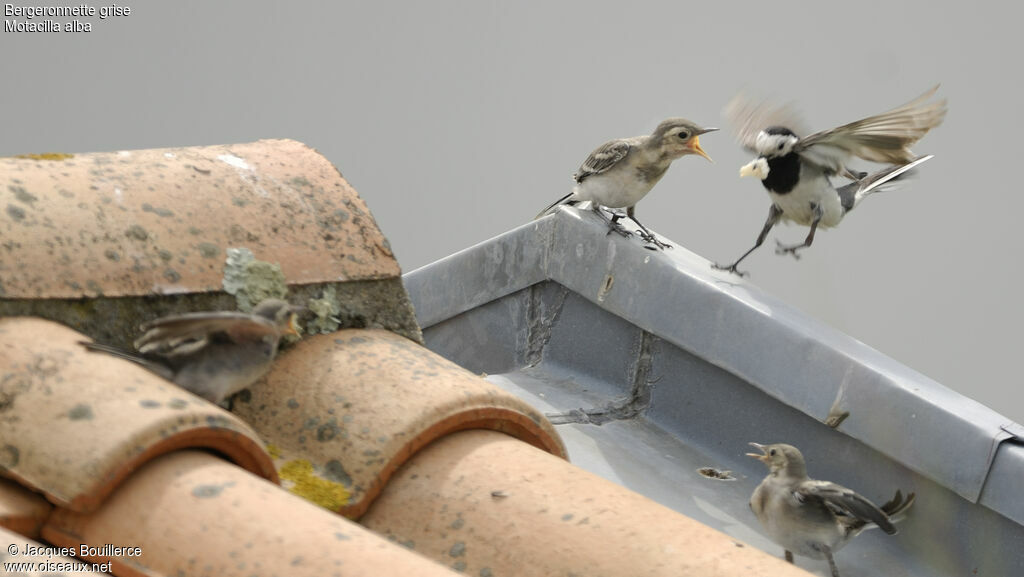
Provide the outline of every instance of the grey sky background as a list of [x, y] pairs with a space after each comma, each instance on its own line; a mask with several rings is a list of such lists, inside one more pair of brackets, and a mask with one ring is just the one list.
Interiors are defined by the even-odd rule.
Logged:
[[[367, 201], [406, 272], [513, 228], [571, 189], [571, 175], [590, 151], [607, 139], [648, 133], [664, 117], [683, 116], [706, 125], [722, 126], [721, 108], [740, 88], [797, 104], [811, 130], [828, 128], [902, 104], [940, 81], [951, 112], [914, 150], [937, 155], [908, 188], [869, 198], [836, 229], [821, 233], [799, 262], [774, 255], [774, 238], [800, 242], [807, 229], [783, 226], [745, 263], [755, 284], [885, 353], [1018, 421], [1024, 421], [1024, 392], [1018, 370], [1024, 312], [1019, 300], [1021, 238], [1017, 225], [1024, 198], [1016, 189], [1021, 124], [1021, 6], [1007, 2], [641, 2], [299, 2], [186, 0], [130, 2], [131, 16], [92, 21], [91, 33], [0, 33], [0, 100], [4, 111], [0, 155], [49, 151], [76, 152], [231, 143], [283, 136], [309, 143], [334, 162]], [[759, 183], [736, 176], [748, 157], [724, 130], [701, 139], [715, 165], [693, 156], [679, 160], [637, 210], [645, 225], [710, 260], [731, 261], [749, 247], [763, 223], [770, 202]]]

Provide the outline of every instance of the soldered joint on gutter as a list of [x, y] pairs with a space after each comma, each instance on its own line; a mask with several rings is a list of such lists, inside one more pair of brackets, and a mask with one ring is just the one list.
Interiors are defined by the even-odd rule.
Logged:
[[557, 284], [559, 290], [553, 304], [548, 310], [549, 314], [545, 315], [544, 301], [542, 292], [545, 288], [546, 283], [538, 283], [529, 287], [527, 310], [527, 341], [525, 355], [525, 364], [530, 367], [538, 365], [543, 359], [543, 352], [551, 338], [553, 328], [556, 324], [563, 310], [565, 301], [570, 290]]
[[549, 413], [545, 415], [554, 425], [567, 424], [591, 424], [599, 426], [611, 421], [632, 419], [643, 414], [651, 403], [651, 386], [656, 380], [652, 380], [650, 375], [653, 362], [654, 348], [659, 338], [645, 331], [641, 335], [641, 341], [634, 368], [631, 391], [628, 398], [615, 400], [600, 408], [585, 409], [581, 408], [559, 413]]

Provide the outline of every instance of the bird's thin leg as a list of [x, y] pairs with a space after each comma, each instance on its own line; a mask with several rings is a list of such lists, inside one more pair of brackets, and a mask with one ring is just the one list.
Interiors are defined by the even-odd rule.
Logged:
[[625, 216], [621, 213], [615, 212], [609, 212], [611, 215], [610, 224], [617, 227], [620, 226], [618, 223]]
[[660, 249], [671, 248], [671, 245], [660, 242], [651, 231], [647, 229], [644, 225], [637, 220], [635, 216], [635, 205], [627, 208], [626, 216], [632, 220], [641, 230], [642, 232], [640, 236], [643, 241], [651, 244]]
[[834, 561], [832, 553], [829, 547], [825, 546], [824, 545], [823, 550], [830, 567], [832, 577], [840, 577], [837, 567]]
[[611, 217], [606, 216], [604, 212], [598, 204], [592, 202], [592, 210], [604, 221], [609, 225], [608, 235], [614, 232], [626, 238], [632, 236], [632, 233], [626, 229], [620, 224], [618, 222], [623, 216], [617, 213], [612, 213]]
[[845, 167], [841, 173], [841, 175], [846, 178], [855, 181], [859, 181], [865, 178], [870, 173], [859, 171], [853, 171]]
[[763, 228], [757, 238], [754, 245], [733, 263], [727, 266], [716, 263], [712, 264], [713, 269], [729, 271], [742, 277], [747, 275], [747, 272], [742, 272], [737, 269], [738, 264], [742, 261], [755, 250], [762, 245], [771, 229], [778, 221], [782, 214], [782, 210], [773, 203], [770, 208], [768, 217]]
[[816, 229], [823, 215], [823, 210], [819, 204], [813, 204], [814, 217], [811, 224], [809, 233], [804, 242], [800, 244], [788, 246], [783, 244], [777, 240], [776, 254], [782, 255], [787, 253], [792, 255], [795, 259], [799, 260], [800, 256], [796, 251], [805, 248], [810, 247], [813, 242]]
[[794, 559], [793, 554], [790, 550], [785, 550], [784, 552], [784, 556], [785, 560], [791, 564], [794, 564]]

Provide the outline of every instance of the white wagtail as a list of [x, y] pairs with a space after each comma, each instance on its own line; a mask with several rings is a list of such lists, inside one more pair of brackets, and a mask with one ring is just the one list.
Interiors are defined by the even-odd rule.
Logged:
[[609, 222], [611, 229], [625, 236], [630, 234], [617, 223], [624, 216], [615, 212], [610, 220], [601, 212], [601, 206], [611, 209], [626, 208], [626, 216], [640, 228], [642, 240], [662, 249], [669, 246], [661, 242], [635, 218], [635, 206], [661, 179], [673, 161], [686, 155], [695, 154], [711, 160], [700, 146], [699, 136], [719, 129], [700, 127], [691, 121], [680, 118], [670, 118], [660, 123], [651, 135], [612, 140], [595, 149], [583, 163], [574, 175], [577, 184], [570, 193], [545, 208], [536, 218], [546, 215], [562, 204], [573, 205], [590, 200], [592, 209], [604, 220]]
[[[909, 147], [942, 122], [946, 113], [946, 101], [925, 102], [937, 92], [938, 85], [918, 98], [893, 110], [801, 138], [791, 128], [795, 115], [787, 108], [753, 104], [739, 96], [725, 109], [741, 145], [759, 157], [740, 169], [740, 177], [755, 176], [761, 180], [772, 201], [767, 219], [753, 246], [731, 265], [713, 264], [714, 268], [744, 275], [735, 267], [763, 243], [772, 227], [782, 219], [811, 227], [804, 243], [789, 246], [778, 243], [777, 254], [790, 254], [799, 259], [798, 250], [811, 246], [816, 229], [834, 227], [868, 194], [889, 189], [914, 168], [933, 157], [915, 157]], [[869, 161], [894, 165], [871, 174], [851, 170], [847, 163], [855, 156]], [[849, 178], [854, 181], [836, 189], [830, 180], [834, 176]]]
[[104, 352], [136, 363], [188, 390], [216, 404], [252, 384], [268, 371], [276, 355], [281, 337], [285, 335], [297, 335], [296, 314], [300, 310], [279, 299], [267, 299], [260, 302], [251, 313], [233, 312], [200, 312], [164, 317], [145, 324], [141, 328], [145, 333], [134, 342], [138, 354], [108, 345], [85, 342], [80, 343], [91, 350]]
[[750, 506], [772, 540], [785, 548], [785, 559], [793, 564], [793, 553], [816, 559], [827, 559], [833, 577], [840, 577], [832, 555], [866, 528], [877, 526], [890, 535], [895, 534], [894, 518], [908, 509], [916, 497], [912, 492], [904, 499], [900, 491], [896, 491], [894, 498], [880, 508], [856, 492], [831, 482], [810, 479], [807, 475], [804, 457], [798, 449], [788, 444], [765, 445], [749, 443], [760, 450], [763, 454], [747, 453], [768, 465], [770, 472], [755, 490], [750, 501]]

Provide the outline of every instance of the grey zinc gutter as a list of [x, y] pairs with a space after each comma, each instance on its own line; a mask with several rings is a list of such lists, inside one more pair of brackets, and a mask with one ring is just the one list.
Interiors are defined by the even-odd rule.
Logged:
[[990, 470], [987, 482], [980, 496], [979, 503], [1002, 514], [1024, 526], [1024, 496], [1021, 491], [1024, 486], [1024, 443], [1020, 440], [1024, 439], [1024, 426], [1013, 423], [1003, 428], [1013, 439], [1000, 444]]
[[644, 250], [636, 240], [605, 234], [606, 229], [587, 213], [564, 208], [553, 215], [524, 225], [403, 276], [423, 329], [548, 279], [566, 287], [598, 306], [744, 380], [774, 398], [818, 420], [825, 420], [833, 404], [855, 416], [840, 424], [839, 430], [974, 502], [984, 505], [1024, 525], [1024, 500], [1019, 496], [1024, 476], [1024, 429], [985, 406], [953, 391], [852, 338], [812, 318], [732, 274], [712, 270], [707, 260], [678, 246], [663, 252]]
[[[551, 244], [550, 237], [555, 227], [555, 219], [545, 219], [524, 225], [486, 241], [458, 252], [403, 276], [403, 281], [416, 307], [417, 318], [421, 327], [430, 326], [481, 305], [548, 279], [546, 256]], [[452, 278], [459, 279], [457, 283], [450, 282]]]

